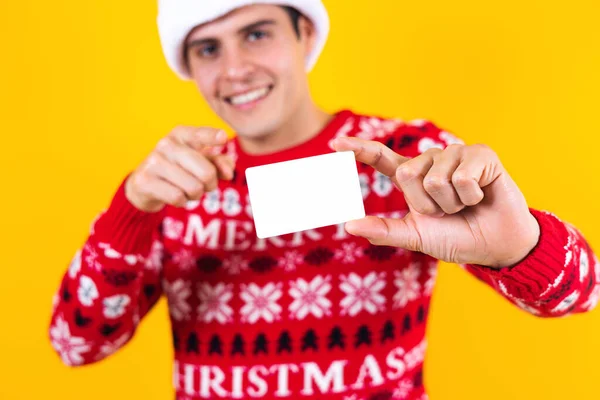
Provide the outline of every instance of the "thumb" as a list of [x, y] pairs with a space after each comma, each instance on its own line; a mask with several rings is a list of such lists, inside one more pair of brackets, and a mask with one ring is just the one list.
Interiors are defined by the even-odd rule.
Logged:
[[382, 218], [374, 216], [368, 216], [364, 218], [347, 222], [345, 226], [346, 231], [351, 235], [364, 237], [373, 244], [398, 247], [412, 251], [421, 251], [422, 245], [420, 236], [415, 228], [407, 223], [406, 219], [402, 219]]

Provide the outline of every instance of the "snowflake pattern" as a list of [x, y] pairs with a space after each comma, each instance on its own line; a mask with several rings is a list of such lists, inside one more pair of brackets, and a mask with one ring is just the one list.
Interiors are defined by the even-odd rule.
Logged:
[[383, 174], [378, 171], [374, 171], [373, 177], [372, 190], [380, 197], [387, 197], [392, 191], [394, 187], [393, 183], [391, 182], [390, 178]]
[[418, 299], [420, 292], [420, 284], [418, 280], [420, 274], [420, 270], [417, 263], [411, 263], [408, 267], [394, 271], [394, 283], [398, 290], [397, 291], [393, 298], [394, 302], [394, 308], [400, 308], [406, 306], [409, 302]]
[[111, 355], [115, 353], [127, 343], [131, 337], [131, 332], [126, 332], [113, 342], [106, 342], [100, 347], [99, 352], [97, 356], [97, 360], [102, 359]]
[[412, 381], [409, 379], [404, 379], [400, 381], [399, 381], [397, 386], [394, 390], [393, 395], [393, 399], [396, 400], [402, 400], [407, 399], [413, 390], [414, 386]]
[[384, 311], [386, 299], [380, 292], [386, 285], [385, 277], [387, 273], [383, 272], [379, 273], [371, 272], [363, 278], [353, 272], [348, 275], [340, 275], [341, 282], [339, 288], [347, 295], [340, 301], [341, 311], [341, 315], [347, 315], [354, 316], [364, 310], [371, 314], [374, 314], [379, 311]]
[[280, 268], [287, 272], [295, 271], [298, 265], [303, 264], [304, 260], [301, 254], [298, 251], [295, 250], [287, 252], [279, 259], [278, 264]]
[[363, 256], [363, 250], [354, 242], [341, 243], [341, 248], [336, 249], [334, 257], [337, 260], [341, 260], [342, 263], [346, 264], [350, 263], [354, 263], [357, 259]]
[[228, 188], [224, 190], [223, 197], [222, 210], [225, 215], [230, 216], [237, 216], [242, 211], [242, 207], [240, 203], [240, 195], [234, 188]]
[[359, 138], [366, 140], [372, 140], [378, 138], [382, 138], [388, 135], [396, 130], [400, 125], [402, 121], [393, 119], [387, 120], [383, 120], [378, 118], [372, 117], [364, 117], [359, 122], [359, 127], [360, 131], [355, 135]]
[[115, 319], [121, 317], [125, 312], [126, 307], [130, 304], [131, 300], [129, 296], [123, 294], [120, 294], [105, 298], [103, 301], [103, 314], [106, 318], [111, 319]]
[[230, 275], [237, 275], [244, 271], [248, 269], [248, 261], [244, 259], [241, 255], [235, 255], [230, 256], [223, 261], [223, 267], [226, 272]]
[[218, 188], [210, 192], [206, 193], [203, 203], [204, 208], [207, 213], [212, 215], [217, 213], [220, 209], [221, 204], [220, 203], [220, 189]]
[[94, 247], [87, 243], [84, 247], [84, 253], [86, 254], [85, 259], [85, 263], [91, 268], [99, 272], [102, 268], [102, 266], [98, 260], [99, 256], [98, 253]]
[[81, 269], [81, 250], [80, 250], [75, 253], [75, 254], [69, 266], [68, 270], [68, 274], [70, 278], [74, 279], [77, 275]]
[[184, 227], [184, 222], [176, 220], [170, 217], [166, 217], [163, 221], [163, 231], [166, 238], [173, 240], [178, 240], [183, 233]]
[[165, 280], [163, 282], [163, 290], [166, 295], [171, 318], [175, 321], [181, 321], [189, 319], [191, 308], [187, 301], [192, 292], [190, 283], [182, 279], [179, 279], [171, 283]]
[[282, 296], [281, 283], [276, 284], [270, 283], [261, 288], [257, 284], [252, 283], [248, 285], [243, 284], [240, 286], [241, 290], [240, 297], [246, 304], [240, 310], [242, 322], [247, 322], [253, 324], [261, 318], [269, 323], [279, 319], [282, 308], [276, 301]]
[[291, 319], [303, 320], [309, 313], [318, 318], [331, 315], [330, 309], [332, 304], [326, 297], [327, 293], [331, 290], [331, 275], [324, 278], [320, 276], [316, 276], [310, 283], [301, 278], [290, 282], [289, 295], [294, 299], [289, 308]]
[[182, 249], [172, 255], [172, 262], [179, 266], [180, 270], [188, 271], [192, 269], [196, 264], [196, 258], [191, 250], [186, 249]]
[[85, 338], [73, 336], [72, 337], [68, 323], [64, 319], [62, 315], [61, 315], [56, 318], [55, 323], [50, 330], [51, 342], [53, 347], [60, 355], [64, 363], [70, 366], [81, 365], [85, 361], [81, 354], [87, 352], [92, 348], [89, 344], [85, 342]]
[[206, 283], [199, 284], [198, 296], [200, 300], [200, 304], [198, 308], [198, 317], [205, 322], [209, 323], [214, 320], [221, 324], [232, 322], [233, 309], [228, 304], [233, 297], [232, 284], [217, 283], [214, 287]]
[[164, 246], [159, 240], [155, 240], [152, 245], [150, 252], [144, 263], [146, 269], [157, 272], [161, 271], [162, 265], [162, 261], [164, 253]]
[[83, 275], [80, 276], [79, 285], [77, 292], [78, 298], [80, 303], [85, 306], [88, 307], [92, 306], [95, 300], [99, 297], [99, 293], [96, 285], [94, 281], [90, 277]]

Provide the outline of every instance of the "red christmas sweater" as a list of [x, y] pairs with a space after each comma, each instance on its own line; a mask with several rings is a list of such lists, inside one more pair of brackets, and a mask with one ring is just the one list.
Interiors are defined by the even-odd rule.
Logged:
[[[380, 141], [399, 153], [413, 158], [432, 146], [442, 147], [460, 140], [426, 120], [406, 122], [359, 115], [343, 110], [314, 138], [302, 144], [274, 154], [251, 156], [244, 153], [235, 138], [223, 148], [236, 159], [236, 175], [232, 182], [221, 182], [218, 189], [182, 208], [168, 207], [154, 214], [140, 212], [127, 201], [121, 184], [109, 207], [94, 221], [89, 237], [73, 259], [56, 294], [49, 332], [51, 343], [65, 364], [73, 366], [94, 363], [106, 358], [130, 341], [145, 316], [164, 293], [168, 301], [175, 352], [173, 382], [176, 399], [264, 398], [321, 399], [427, 399], [422, 376], [426, 346], [425, 333], [430, 300], [435, 281], [437, 260], [423, 254], [371, 244], [364, 239], [350, 236], [338, 225], [262, 240], [256, 237], [244, 176], [247, 167], [328, 153], [330, 139], [345, 135]], [[521, 309], [541, 317], [554, 317], [591, 310], [600, 297], [600, 264], [582, 235], [572, 226], [549, 213], [531, 210], [541, 227], [541, 237], [535, 249], [519, 265], [498, 270], [476, 265], [461, 266]], [[407, 213], [406, 201], [388, 178], [359, 162], [359, 173], [366, 213], [399, 218]]]

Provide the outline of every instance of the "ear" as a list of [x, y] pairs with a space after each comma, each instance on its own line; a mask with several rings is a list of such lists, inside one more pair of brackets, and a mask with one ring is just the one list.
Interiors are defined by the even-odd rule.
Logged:
[[313, 22], [304, 16], [300, 16], [298, 24], [300, 35], [301, 42], [304, 47], [305, 54], [310, 54], [314, 48], [316, 39], [316, 31]]

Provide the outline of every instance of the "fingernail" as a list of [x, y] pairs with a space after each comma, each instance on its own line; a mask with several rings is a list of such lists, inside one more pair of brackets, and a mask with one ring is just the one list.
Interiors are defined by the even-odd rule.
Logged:
[[222, 130], [221, 130], [217, 133], [216, 138], [219, 141], [223, 141], [227, 139], [227, 134]]
[[329, 148], [335, 151], [336, 150], [334, 146], [336, 141], [336, 139], [333, 139], [328, 142], [328, 144]]

